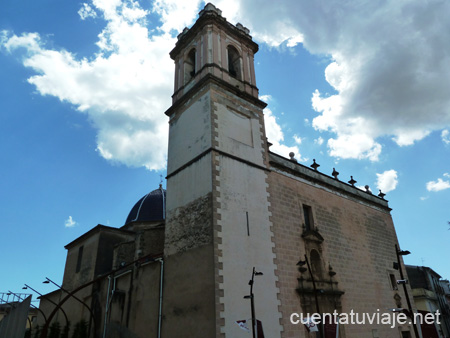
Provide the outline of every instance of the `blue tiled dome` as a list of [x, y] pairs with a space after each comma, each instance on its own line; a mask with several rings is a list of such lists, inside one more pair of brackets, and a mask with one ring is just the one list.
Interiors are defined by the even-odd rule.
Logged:
[[165, 217], [165, 209], [166, 189], [165, 191], [160, 184], [160, 187], [144, 196], [137, 202], [131, 210], [126, 220], [125, 224], [128, 224], [132, 222], [153, 222], [164, 221]]

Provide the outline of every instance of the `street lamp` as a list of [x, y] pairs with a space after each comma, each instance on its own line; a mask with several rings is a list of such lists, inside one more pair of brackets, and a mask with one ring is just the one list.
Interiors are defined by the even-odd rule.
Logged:
[[397, 264], [396, 266], [394, 261], [394, 268], [397, 267], [399, 271], [401, 280], [397, 280], [397, 284], [399, 284], [403, 285], [403, 287], [404, 293], [406, 298], [409, 311], [412, 320], [412, 324], [416, 338], [420, 338], [416, 323], [414, 322], [414, 318], [413, 318], [414, 314], [408, 294], [406, 285], [408, 281], [405, 279], [403, 273], [400, 262], [400, 256], [402, 256], [409, 255], [411, 252], [407, 250], [401, 250], [399, 249], [397, 244], [395, 244], [395, 248], [397, 257]]
[[88, 330], [88, 338], [89, 338], [91, 330], [91, 321], [93, 321], [94, 325], [94, 331], [95, 333], [96, 326], [95, 319], [92, 311], [90, 307], [84, 302], [76, 296], [59, 285], [47, 277], [46, 276], [46, 280], [42, 282], [45, 284], [53, 283], [51, 284], [53, 284], [61, 290], [65, 292], [70, 296], [72, 297], [85, 306], [88, 310], [90, 314], [90, 318]]
[[[24, 289], [30, 289], [36, 293], [42, 298], [48, 300], [48, 301], [56, 306], [58, 305], [54, 302], [54, 301], [47, 297], [41, 294], [41, 293], [34, 289], [30, 286], [26, 284], [24, 284], [25, 286], [21, 288]], [[69, 321], [66, 313], [63, 309], [62, 307], [58, 308], [61, 310], [65, 318], [66, 322], [66, 326], [69, 326]]]
[[[316, 286], [314, 277], [306, 254], [305, 255], [305, 259], [304, 261], [300, 260], [297, 264], [299, 266], [299, 270], [304, 271], [302, 272], [306, 271], [304, 267], [305, 263], [307, 265], [307, 269], [309, 270], [310, 275], [313, 285], [313, 289], [315, 300], [317, 314], [320, 314], [320, 311], [318, 299]], [[318, 325], [319, 331], [319, 336], [323, 338], [323, 324], [322, 322]]]
[[251, 314], [252, 328], [252, 332], [253, 338], [256, 338], [257, 332], [257, 322], [255, 314], [254, 296], [253, 291], [254, 280], [254, 276], [261, 276], [264, 274], [261, 272], [257, 272], [253, 266], [252, 276], [251, 279], [248, 284], [250, 285], [250, 295], [244, 296], [244, 299], [250, 299], [251, 303]]

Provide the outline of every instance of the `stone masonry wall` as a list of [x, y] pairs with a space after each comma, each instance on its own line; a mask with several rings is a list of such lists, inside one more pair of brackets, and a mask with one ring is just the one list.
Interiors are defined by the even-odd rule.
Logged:
[[212, 214], [212, 202], [211, 193], [208, 194], [193, 201], [187, 204], [183, 207], [179, 207], [173, 210], [167, 212], [167, 221], [166, 228], [170, 229], [170, 232], [166, 232], [165, 242], [166, 250], [165, 255], [184, 252], [187, 250], [212, 243], [212, 228], [211, 224]]
[[[392, 270], [392, 263], [396, 261], [395, 246], [397, 239], [390, 213], [382, 209], [364, 205], [327, 189], [322, 189], [318, 184], [313, 185], [273, 171], [269, 176], [269, 187], [277, 267], [278, 271], [282, 317], [281, 322], [284, 328], [283, 337], [309, 337], [303, 325], [294, 325], [290, 323], [290, 314], [304, 312], [306, 307], [311, 308], [311, 304], [301, 304], [301, 297], [296, 290], [299, 286], [298, 279], [301, 275], [296, 264], [299, 260], [303, 260], [308, 244], [302, 236], [304, 228], [303, 204], [311, 207], [314, 224], [323, 239], [320, 249], [323, 270], [327, 273], [330, 265], [336, 274], [332, 277], [333, 287], [345, 292], [340, 298], [341, 311], [345, 313], [355, 312], [364, 313], [388, 312], [388, 308], [398, 307], [394, 298], [400, 296], [402, 305], [406, 308], [406, 300], [403, 291], [392, 290], [388, 273], [394, 273], [399, 280], [399, 273]], [[344, 325], [340, 326], [341, 337], [399, 337], [401, 328], [408, 331], [408, 327], [391, 329], [388, 325]], [[304, 274], [304, 278], [309, 276]]]

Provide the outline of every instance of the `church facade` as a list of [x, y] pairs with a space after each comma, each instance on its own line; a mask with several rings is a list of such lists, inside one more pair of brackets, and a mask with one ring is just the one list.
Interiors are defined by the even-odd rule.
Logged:
[[317, 313], [343, 313], [374, 314], [406, 306], [406, 296], [393, 281], [400, 279], [399, 272], [393, 268], [398, 243], [388, 203], [382, 195], [376, 196], [340, 179], [335, 171], [331, 177], [319, 171], [315, 161], [311, 168], [271, 152], [265, 132], [263, 109], [267, 105], [258, 98], [253, 56], [259, 50], [245, 26], [229, 24], [214, 5], [207, 4], [192, 27], [183, 31], [170, 55], [175, 63], [174, 91], [172, 105], [165, 113], [169, 118], [169, 142], [167, 172], [167, 191], [160, 187], [137, 201], [123, 227], [115, 228], [99, 225], [66, 246], [68, 252], [62, 287], [77, 296], [82, 302], [62, 291], [56, 291], [41, 298], [41, 308], [64, 326], [63, 316], [48, 299], [59, 303], [67, 298], [62, 306], [73, 324], [84, 318], [89, 324], [92, 337], [248, 337], [252, 316], [259, 321], [266, 337], [344, 337], [413, 337], [411, 325], [392, 326], [379, 323], [330, 323], [320, 326], [319, 333], [311, 332], [296, 319]]

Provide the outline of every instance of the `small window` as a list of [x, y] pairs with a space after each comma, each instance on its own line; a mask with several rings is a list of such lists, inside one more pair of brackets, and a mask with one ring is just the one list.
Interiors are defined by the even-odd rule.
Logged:
[[391, 273], [390, 272], [389, 276], [391, 284], [392, 290], [398, 290], [398, 287], [395, 275]]
[[314, 229], [314, 225], [312, 213], [312, 210], [310, 206], [303, 205], [304, 222], [305, 230], [307, 231], [312, 230]]
[[238, 52], [234, 47], [230, 45], [227, 49], [228, 53], [228, 70], [230, 75], [235, 78], [241, 80], [241, 65], [240, 56]]
[[82, 258], [83, 254], [84, 246], [80, 246], [78, 252], [78, 256], [77, 261], [76, 270], [77, 274], [79, 272], [81, 268]]

